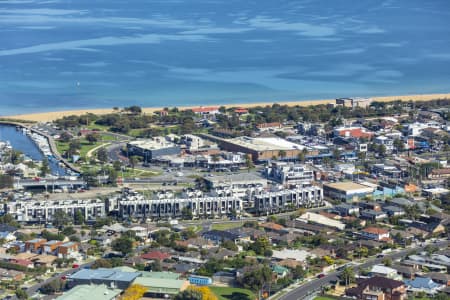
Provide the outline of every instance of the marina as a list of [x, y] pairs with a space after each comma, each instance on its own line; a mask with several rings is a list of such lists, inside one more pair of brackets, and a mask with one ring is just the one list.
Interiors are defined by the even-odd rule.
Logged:
[[41, 162], [44, 158], [48, 159], [52, 176], [62, 176], [71, 175], [68, 169], [61, 165], [58, 159], [57, 160], [51, 150], [48, 139], [45, 137], [24, 127], [19, 127], [9, 124], [0, 124], [0, 141], [5, 142], [5, 147], [9, 147], [13, 149], [21, 152], [27, 157], [36, 162]]

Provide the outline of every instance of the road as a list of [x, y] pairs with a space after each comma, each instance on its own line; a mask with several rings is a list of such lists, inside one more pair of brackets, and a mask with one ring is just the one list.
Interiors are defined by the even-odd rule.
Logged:
[[42, 282], [35, 285], [34, 285], [26, 290], [27, 294], [31, 297], [38, 292], [39, 289], [43, 286], [57, 279], [61, 279], [64, 276], [66, 276], [73, 273], [77, 271], [81, 268], [89, 267], [95, 262], [93, 261], [91, 262], [80, 265], [80, 267], [76, 269], [70, 269], [60, 273], [56, 274]]
[[[279, 300], [299, 300], [304, 299], [310, 296], [316, 292], [321, 290], [321, 288], [332, 284], [337, 281], [341, 271], [336, 271], [326, 275], [325, 277], [318, 279], [314, 279], [299, 286], [293, 290], [284, 295], [279, 298]], [[425, 246], [417, 246], [413, 248], [409, 248], [384, 255], [394, 260], [404, 258], [410, 251], [415, 250], [420, 251], [424, 250]], [[365, 269], [374, 265], [381, 263], [384, 258], [371, 258], [360, 264], [356, 268]], [[447, 247], [450, 243], [449, 240], [436, 243], [429, 244], [441, 248]]]

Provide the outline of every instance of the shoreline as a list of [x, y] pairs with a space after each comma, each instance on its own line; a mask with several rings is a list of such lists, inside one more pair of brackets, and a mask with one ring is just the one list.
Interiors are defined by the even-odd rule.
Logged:
[[[76, 115], [82, 115], [88, 113], [102, 115], [115, 112], [112, 108], [95, 108], [91, 109], [68, 110], [48, 112], [24, 114], [5, 116], [0, 117], [0, 118], [5, 119], [41, 122], [50, 122], [65, 116]], [[308, 100], [286, 101], [261, 102], [237, 104], [227, 104], [223, 105], [215, 104], [204, 105], [207, 107], [212, 106], [239, 107], [248, 108], [259, 106], [264, 106], [271, 105], [275, 103], [282, 105], [295, 106], [308, 106], [335, 103], [335, 99], [322, 99], [320, 100]], [[441, 93], [437, 94], [423, 94], [407, 95], [391, 96], [369, 97], [375, 101], [386, 102], [390, 102], [399, 100], [404, 101], [429, 101], [437, 99], [450, 99], [450, 93]], [[141, 109], [143, 113], [150, 114], [163, 109], [163, 107], [145, 107]], [[201, 106], [176, 106], [181, 110], [191, 109]], [[175, 107], [174, 105], [168, 108]]]

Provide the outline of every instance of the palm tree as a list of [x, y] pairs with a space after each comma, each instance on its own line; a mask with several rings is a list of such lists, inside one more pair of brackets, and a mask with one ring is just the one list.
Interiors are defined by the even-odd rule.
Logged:
[[354, 281], [355, 277], [355, 273], [353, 269], [354, 268], [349, 267], [345, 267], [340, 276], [340, 279], [344, 281], [346, 286], [350, 285], [348, 284]]
[[284, 150], [280, 150], [278, 154], [279, 157], [281, 157], [281, 159], [284, 159], [287, 155], [286, 151]]

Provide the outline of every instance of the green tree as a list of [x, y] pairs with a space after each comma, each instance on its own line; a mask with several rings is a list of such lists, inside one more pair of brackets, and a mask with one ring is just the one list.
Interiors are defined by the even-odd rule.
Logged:
[[404, 150], [405, 146], [403, 142], [399, 139], [395, 139], [393, 143], [393, 145], [395, 148], [397, 152], [402, 152]]
[[227, 240], [223, 242], [221, 246], [226, 249], [234, 251], [237, 251], [238, 249], [238, 248], [234, 242], [230, 240]]
[[28, 299], [29, 298], [27, 293], [24, 289], [19, 287], [20, 288], [16, 289], [15, 294], [17, 298], [21, 300], [26, 299]]
[[46, 294], [55, 294], [55, 293], [63, 291], [65, 286], [65, 282], [59, 279], [56, 279], [46, 284], [40, 288], [41, 293]]
[[132, 169], [134, 169], [137, 164], [138, 163], [140, 158], [137, 156], [131, 156], [129, 159], [129, 163]]
[[133, 240], [128, 237], [120, 237], [112, 242], [111, 247], [112, 245], [113, 250], [118, 251], [125, 255], [130, 253], [132, 252], [133, 244]]
[[74, 224], [79, 225], [80, 225], [84, 224], [85, 220], [85, 217], [82, 211], [78, 210], [77, 209], [74, 215]]
[[278, 154], [278, 156], [282, 159], [284, 159], [285, 158], [287, 154], [285, 150], [280, 150]]
[[355, 278], [355, 273], [353, 269], [354, 268], [349, 267], [345, 267], [342, 272], [339, 276], [341, 280], [341, 281], [345, 282], [345, 286], [347, 286], [351, 283], [354, 282]]
[[333, 151], [333, 157], [335, 160], [339, 160], [341, 156], [341, 151], [339, 149], [335, 148]]
[[392, 266], [392, 259], [388, 257], [384, 257], [386, 258], [383, 258], [382, 262], [385, 266], [389, 267]]
[[270, 241], [265, 237], [259, 237], [255, 242], [250, 245], [250, 249], [254, 251], [256, 254], [260, 255], [271, 256], [272, 254]]
[[40, 175], [41, 177], [45, 177], [46, 175], [50, 173], [50, 169], [49, 162], [47, 158], [44, 158], [42, 161], [40, 169]]
[[292, 271], [293, 280], [294, 279], [301, 279], [305, 278], [305, 277], [307, 273], [303, 266], [296, 266]]
[[379, 156], [384, 157], [386, 156], [386, 146], [384, 145], [380, 145], [378, 148], [378, 152]]
[[52, 222], [55, 227], [60, 228], [61, 228], [66, 225], [71, 221], [71, 219], [67, 214], [67, 213], [62, 210], [58, 210], [54, 213], [53, 217]]
[[76, 233], [76, 230], [71, 226], [67, 226], [65, 227], [61, 230], [62, 231], [60, 232], [67, 236], [68, 236], [72, 235]]
[[107, 150], [104, 147], [100, 148], [97, 152], [97, 158], [100, 162], [104, 163], [108, 162], [108, 154]]
[[90, 144], [94, 144], [99, 141], [99, 135], [95, 133], [91, 133], [87, 134], [85, 138]]
[[7, 188], [12, 188], [13, 186], [13, 177], [9, 175], [5, 174], [0, 174], [0, 189]]
[[77, 139], [73, 139], [69, 144], [69, 145], [68, 149], [66, 153], [67, 153], [67, 157], [69, 158], [77, 153], [81, 148], [81, 144], [79, 140]]
[[246, 157], [246, 166], [248, 170], [253, 169], [255, 166], [253, 162], [252, 158], [250, 154], [247, 154]]
[[202, 295], [199, 291], [195, 291], [191, 289], [187, 289], [179, 293], [175, 296], [174, 300], [202, 300]]
[[270, 283], [272, 279], [272, 270], [266, 265], [258, 265], [257, 267], [249, 271], [244, 273], [244, 274], [239, 281], [241, 285], [245, 287], [254, 291], [260, 291], [265, 285]]

